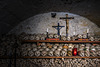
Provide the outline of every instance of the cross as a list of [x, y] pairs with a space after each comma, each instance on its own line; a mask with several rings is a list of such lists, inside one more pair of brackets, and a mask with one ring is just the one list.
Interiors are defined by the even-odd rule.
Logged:
[[58, 30], [58, 35], [60, 35], [60, 30], [62, 27], [66, 27], [64, 26], [60, 26], [58, 22], [58, 26], [51, 26]]
[[60, 19], [66, 19], [66, 38], [68, 36], [68, 32], [69, 26], [68, 19], [74, 19], [74, 17], [68, 17], [68, 14], [66, 14], [66, 17], [60, 17]]

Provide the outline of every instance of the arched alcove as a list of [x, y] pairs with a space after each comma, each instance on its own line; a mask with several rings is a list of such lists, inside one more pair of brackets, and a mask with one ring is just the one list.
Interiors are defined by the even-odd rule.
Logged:
[[[96, 34], [100, 32], [100, 28], [95, 24], [86, 18], [79, 15], [74, 14], [66, 12], [51, 12], [47, 13], [39, 14], [29, 18], [30, 19], [26, 19], [26, 20], [22, 22], [8, 33], [12, 33], [19, 34], [23, 32], [30, 34], [39, 33], [46, 33], [47, 27], [50, 34], [51, 33], [57, 33], [57, 30], [51, 26], [57, 26], [58, 22], [61, 26], [65, 26], [65, 27], [64, 27], [59, 31], [63, 34], [61, 35], [66, 35], [66, 25], [66, 20], [63, 20], [59, 18], [62, 17], [66, 17], [66, 15], [67, 13], [69, 17], [74, 17], [74, 19], [69, 19], [69, 28], [68, 32], [69, 36], [72, 36], [74, 31], [76, 35], [79, 34], [86, 34], [88, 28], [89, 30], [90, 35]], [[51, 13], [56, 13], [56, 16], [53, 18], [51, 15]]]

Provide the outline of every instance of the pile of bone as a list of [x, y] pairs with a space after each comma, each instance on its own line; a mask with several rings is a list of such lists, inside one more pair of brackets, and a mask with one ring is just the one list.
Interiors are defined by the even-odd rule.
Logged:
[[[17, 59], [16, 62], [16, 67], [99, 67], [100, 65], [100, 59], [67, 59], [61, 58], [63, 59]], [[11, 61], [7, 59], [0, 59], [0, 66], [3, 67], [14, 67], [14, 60], [11, 60]]]
[[[29, 63], [27, 59], [16, 59], [16, 67], [40, 67], [38, 65], [29, 61]], [[15, 67], [15, 63], [13, 59], [0, 59], [0, 67]]]
[[12, 35], [5, 35], [0, 38], [0, 56], [9, 56], [14, 54], [14, 49], [15, 45], [19, 43], [17, 36], [10, 34]]
[[[38, 64], [34, 64], [36, 63], [29, 61], [29, 59], [18, 59], [16, 60], [17, 64], [16, 62], [16, 67], [42, 67]], [[31, 60], [31, 59], [30, 58], [30, 60]], [[32, 60], [33, 60], [33, 59], [32, 58]]]
[[10, 61], [9, 59], [0, 59], [0, 67], [10, 67], [11, 66]]
[[98, 44], [99, 45], [86, 44], [80, 44], [79, 48], [78, 49], [78, 54], [83, 57], [84, 56], [88, 57], [91, 56], [95, 57], [96, 56], [100, 56], [100, 45]]
[[[23, 34], [19, 35], [20, 39], [27, 40], [44, 40], [48, 37], [47, 36], [46, 34]], [[58, 38], [60, 37], [56, 34], [50, 34], [49, 33], [48, 38]]]
[[30, 62], [28, 63], [33, 63], [41, 67], [99, 67], [100, 65], [100, 59], [67, 59], [61, 58], [63, 59], [31, 59], [27, 60]]
[[88, 44], [89, 43], [85, 44], [64, 44], [52, 43], [54, 44], [50, 43], [41, 43], [40, 45], [36, 45], [35, 43], [30, 44], [32, 43], [25, 43], [18, 48], [19, 52], [18, 50], [18, 55], [25, 56], [37, 56], [35, 57], [42, 56], [72, 56], [72, 54], [73, 48], [77, 48], [77, 51], [78, 55], [84, 57], [85, 56], [89, 57], [90, 56], [95, 56], [93, 57], [98, 56], [100, 56], [100, 45], [96, 45]]
[[[74, 41], [80, 38], [81, 40], [82, 38], [85, 39], [87, 38], [87, 35], [85, 34], [81, 34], [70, 37], [70, 36], [67, 37], [63, 35], [62, 34], [60, 38], [60, 36], [56, 34], [51, 33], [49, 34], [48, 34], [48, 38], [59, 38], [64, 41]], [[23, 33], [19, 35], [20, 39], [25, 40], [45, 40], [47, 37], [47, 35], [45, 34], [29, 34]], [[100, 41], [100, 36], [88, 36], [89, 40], [92, 41]]]
[[78, 39], [87, 39], [88, 38], [90, 42], [91, 41], [100, 41], [100, 36], [90, 36], [86, 37], [88, 36], [85, 34], [78, 34], [80, 35], [71, 36], [73, 37], [67, 36], [69, 37], [64, 36], [61, 36], [61, 40], [66, 41], [74, 41]]
[[46, 36], [45, 34], [29, 34], [23, 33], [19, 35], [19, 39], [26, 40], [45, 40]]

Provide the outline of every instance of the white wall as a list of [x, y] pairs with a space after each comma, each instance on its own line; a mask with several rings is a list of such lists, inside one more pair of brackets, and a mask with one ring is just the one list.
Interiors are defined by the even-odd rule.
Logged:
[[56, 18], [52, 18], [51, 16], [51, 12], [47, 13], [45, 13], [34, 16], [22, 22], [8, 33], [12, 33], [19, 34], [23, 32], [30, 34], [37, 33], [46, 33], [46, 29], [49, 28], [49, 33], [57, 33], [57, 30], [51, 26], [56, 26], [59, 22], [61, 26], [65, 26], [65, 27], [64, 27], [60, 30], [62, 33], [62, 35], [65, 35], [66, 32], [66, 21], [64, 20], [58, 19], [61, 17], [66, 17], [65, 13], [66, 14], [68, 14], [70, 18], [71, 17], [75, 17], [73, 18], [75, 19], [69, 20], [69, 31], [68, 32], [69, 36], [72, 36], [74, 31], [75, 32], [77, 33], [75, 34], [86, 34], [86, 30], [89, 29], [89, 33], [91, 34], [95, 33], [94, 34], [98, 32], [100, 32], [100, 28], [96, 27], [98, 26], [96, 25], [92, 22], [88, 20], [88, 19], [78, 15], [70, 13], [64, 12], [55, 12], [57, 13]]

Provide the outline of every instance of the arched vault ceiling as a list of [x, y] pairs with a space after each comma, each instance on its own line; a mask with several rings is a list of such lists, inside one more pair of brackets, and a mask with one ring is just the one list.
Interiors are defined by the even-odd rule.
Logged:
[[0, 0], [0, 28], [4, 29], [5, 31], [2, 32], [2, 29], [0, 32], [5, 33], [7, 33], [9, 31], [22, 21], [28, 18], [37, 14], [48, 12], [68, 12], [76, 14], [83, 16], [87, 18], [96, 24], [100, 27], [100, 5], [99, 7], [100, 3], [100, 0]]

